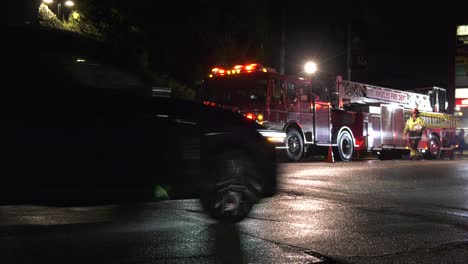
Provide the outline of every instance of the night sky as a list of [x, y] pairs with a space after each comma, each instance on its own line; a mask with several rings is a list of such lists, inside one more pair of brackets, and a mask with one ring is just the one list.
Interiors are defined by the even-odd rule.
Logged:
[[[279, 69], [281, 25], [282, 9], [286, 14], [286, 58], [285, 69], [287, 74], [301, 74], [304, 63], [312, 58], [319, 66], [318, 78], [330, 79], [339, 74], [346, 76], [347, 24], [351, 25], [353, 54], [353, 59], [363, 58], [368, 64], [362, 65], [353, 64], [352, 80], [401, 89], [432, 85], [447, 87], [449, 80], [449, 69], [452, 63], [455, 28], [456, 23], [468, 23], [468, 1], [445, 1], [437, 4], [419, 1], [373, 1], [305, 1], [291, 0], [282, 2], [262, 0], [215, 1], [211, 0], [184, 1], [180, 0], [164, 1], [147, 1], [101, 0], [95, 2], [105, 6], [116, 6], [121, 9], [134, 21], [144, 28], [149, 45], [153, 50], [152, 63], [183, 81], [191, 82], [205, 77], [211, 67], [219, 63], [219, 54], [212, 52], [221, 45], [219, 40], [225, 32], [236, 32], [231, 36], [241, 43], [250, 41], [252, 46], [260, 45], [264, 48], [263, 61], [269, 66]], [[268, 35], [269, 39], [266, 43], [255, 43], [255, 38], [263, 34]], [[234, 61], [235, 54], [228, 54], [232, 63], [237, 63], [242, 61]], [[246, 51], [245, 58], [252, 54]], [[245, 22], [245, 17], [251, 20]], [[196, 71], [194, 65], [199, 66]], [[81, 0], [91, 2], [94, 0]]]
[[[313, 59], [319, 64], [321, 72], [319, 76], [331, 78], [338, 74], [346, 75], [346, 51], [347, 45], [346, 24], [351, 23], [353, 41], [362, 49], [358, 52], [367, 60], [367, 68], [353, 68], [352, 76], [354, 80], [390, 87], [404, 89], [432, 85], [447, 87], [448, 83], [450, 59], [450, 41], [455, 41], [453, 25], [455, 20], [462, 20], [468, 5], [461, 2], [456, 6], [452, 3], [436, 4], [421, 3], [405, 4], [390, 2], [384, 6], [380, 3], [373, 5], [364, 4], [357, 1], [350, 1], [343, 3], [336, 1], [317, 4], [317, 1], [287, 1], [283, 6], [270, 2], [268, 13], [272, 27], [273, 45], [266, 61], [274, 67], [279, 69], [279, 47], [281, 28], [281, 9], [286, 8], [286, 74], [299, 74], [306, 59]], [[235, 9], [242, 12], [242, 7], [228, 4], [221, 10], [210, 5], [211, 1], [191, 1], [187, 7], [186, 1], [172, 1], [164, 7], [165, 12], [157, 12], [158, 6], [157, 1], [133, 6], [133, 10], [144, 23], [153, 24], [155, 28], [166, 28], [164, 36], [154, 36], [160, 41], [171, 41], [166, 39], [183, 39], [185, 44], [173, 43], [173, 47], [176, 54], [181, 50], [190, 50], [190, 46], [197, 47], [196, 43], [190, 43], [192, 32], [187, 32], [178, 24], [180, 19], [184, 19], [188, 16], [197, 21], [209, 23], [213, 19], [221, 19]], [[210, 53], [209, 49], [204, 50], [194, 49], [192, 53], [201, 55]], [[211, 7], [215, 15], [205, 17]], [[207, 28], [207, 35], [213, 29]], [[186, 38], [181, 38], [181, 35], [189, 36]]]
[[[320, 70], [318, 77], [332, 78], [338, 74], [346, 75], [347, 24], [351, 24], [353, 47], [358, 47], [357, 51], [353, 49], [353, 54], [361, 55], [367, 62], [367, 66], [353, 67], [352, 80], [401, 89], [432, 85], [447, 87], [448, 83], [451, 58], [450, 42], [455, 41], [453, 24], [464, 19], [468, 4], [461, 1], [457, 3], [447, 1], [437, 4], [419, 1], [392, 1], [373, 3], [369, 1], [302, 1], [292, 0], [281, 3], [274, 1], [252, 1], [240, 0], [235, 2], [202, 0], [194, 1], [172, 0], [174, 1], [109, 1], [123, 7], [131, 17], [146, 27], [149, 37], [158, 51], [157, 55], [161, 62], [170, 60], [179, 61], [187, 61], [186, 65], [179, 65], [180, 71], [190, 71], [193, 64], [201, 64], [207, 70], [217, 62], [209, 46], [199, 46], [200, 37], [219, 34], [224, 30], [229, 31], [229, 28], [223, 28], [223, 23], [231, 17], [241, 16], [242, 12], [255, 12], [264, 17], [271, 29], [271, 41], [268, 46], [265, 62], [275, 68], [279, 69], [281, 22], [281, 9], [286, 9], [286, 74], [299, 74], [305, 62], [311, 58], [319, 64]], [[264, 2], [267, 10], [260, 9], [254, 10], [248, 9], [253, 3]], [[255, 31], [256, 27], [253, 23], [248, 30]], [[197, 32], [193, 32], [193, 25], [199, 26]], [[194, 76], [203, 74], [206, 72], [196, 72]], [[213, 47], [218, 44], [214, 40]], [[175, 71], [169, 67], [168, 71]]]
[[[308, 57], [316, 57], [319, 63], [324, 60], [326, 65], [322, 65], [331, 75], [339, 73], [345, 74], [346, 52], [342, 53], [346, 48], [346, 40], [344, 25], [350, 22], [352, 31], [352, 39], [358, 41], [362, 47], [362, 52], [367, 60], [367, 70], [360, 73], [358, 68], [353, 75], [357, 78], [361, 77], [363, 82], [390, 87], [404, 89], [423, 86], [436, 85], [447, 87], [449, 75], [450, 55], [450, 41], [455, 41], [453, 24], [457, 17], [462, 17], [463, 8], [457, 9], [448, 5], [427, 5], [409, 4], [401, 5], [393, 2], [387, 6], [354, 5], [348, 6], [346, 10], [337, 10], [335, 5], [323, 5], [319, 7], [301, 9], [293, 12], [300, 15], [290, 24], [290, 44], [296, 46], [289, 54], [292, 58]], [[308, 12], [317, 15], [316, 19], [308, 19]]]

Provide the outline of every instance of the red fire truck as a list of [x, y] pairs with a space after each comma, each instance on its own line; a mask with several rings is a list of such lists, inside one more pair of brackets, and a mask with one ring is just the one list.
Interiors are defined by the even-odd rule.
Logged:
[[365, 152], [372, 152], [382, 159], [394, 156], [400, 156], [409, 151], [407, 147], [408, 143], [403, 138], [403, 129], [411, 108], [417, 107], [428, 125], [419, 144], [420, 151], [429, 159], [453, 154], [456, 123], [455, 117], [441, 112], [445, 107], [445, 89], [432, 89], [429, 94], [407, 92], [369, 85], [344, 81], [339, 76], [337, 80], [338, 102], [336, 106], [328, 102], [320, 101], [319, 97], [312, 92], [311, 82], [298, 77], [282, 75], [271, 69], [258, 64], [247, 64], [245, 65], [236, 65], [230, 68], [214, 67], [202, 86], [199, 95], [204, 104], [236, 111], [272, 130], [284, 131], [287, 135], [285, 146], [280, 148], [285, 149], [287, 157], [292, 161], [299, 161], [308, 153], [318, 152], [323, 153], [332, 146], [338, 158], [344, 161], [349, 161]]
[[225, 108], [240, 112], [248, 118], [255, 120], [269, 129], [287, 132], [286, 145], [282, 149], [286, 149], [286, 154], [291, 161], [297, 161], [304, 157], [305, 152], [310, 151], [315, 147], [328, 147], [331, 143], [331, 112], [329, 103], [320, 101], [318, 97], [311, 92], [311, 82], [302, 78], [283, 75], [270, 68], [255, 64], [237, 65], [227, 69], [218, 67], [213, 69], [208, 79], [204, 81], [200, 93], [200, 98], [204, 104]]
[[[447, 103], [445, 89], [438, 87], [430, 87], [412, 90], [418, 92], [403, 91], [343, 80], [339, 75], [336, 81], [338, 96], [338, 106], [332, 113], [333, 126], [342, 129], [348, 129], [353, 136], [352, 138], [357, 157], [364, 152], [372, 152], [382, 159], [400, 157], [408, 152], [408, 143], [403, 137], [403, 131], [406, 121], [410, 116], [411, 108], [418, 108], [427, 126], [423, 131], [418, 148], [425, 158], [453, 157], [453, 152], [456, 147], [455, 141], [457, 117], [446, 113]], [[347, 153], [352, 153], [353, 149], [349, 148]], [[338, 143], [338, 148], [345, 144]]]

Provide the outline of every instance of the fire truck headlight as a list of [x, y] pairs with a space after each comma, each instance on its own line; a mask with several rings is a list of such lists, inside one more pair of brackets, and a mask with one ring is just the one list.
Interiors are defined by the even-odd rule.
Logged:
[[266, 130], [258, 130], [259, 133], [263, 136], [270, 142], [277, 144], [283, 144], [285, 141], [286, 137], [286, 133], [280, 131]]

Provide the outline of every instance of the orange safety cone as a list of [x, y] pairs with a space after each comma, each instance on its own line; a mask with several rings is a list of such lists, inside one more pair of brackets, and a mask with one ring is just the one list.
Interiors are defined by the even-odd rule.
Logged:
[[334, 163], [335, 163], [334, 156], [332, 148], [332, 146], [330, 145], [328, 150], [327, 161], [327, 162]]

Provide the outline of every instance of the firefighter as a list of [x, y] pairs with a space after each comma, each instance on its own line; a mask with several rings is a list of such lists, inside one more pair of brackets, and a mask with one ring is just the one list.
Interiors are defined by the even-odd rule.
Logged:
[[408, 134], [410, 146], [410, 157], [412, 160], [416, 159], [420, 159], [422, 158], [420, 153], [419, 152], [417, 147], [422, 135], [422, 132], [426, 125], [425, 124], [424, 120], [419, 116], [419, 112], [417, 108], [413, 108], [415, 109], [412, 109], [411, 116], [407, 121], [404, 128], [403, 134], [406, 136], [407, 132]]

